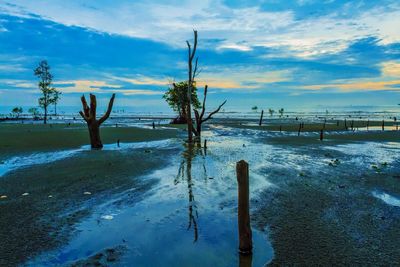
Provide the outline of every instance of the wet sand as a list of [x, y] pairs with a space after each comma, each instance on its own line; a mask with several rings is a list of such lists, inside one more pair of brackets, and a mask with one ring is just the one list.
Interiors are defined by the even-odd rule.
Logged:
[[[92, 207], [111, 199], [121, 192], [131, 189], [129, 200], [134, 203], [147, 191], [152, 187], [155, 181], [139, 181], [138, 177], [167, 164], [169, 155], [176, 153], [172, 148], [145, 148], [118, 150], [115, 145], [113, 150], [94, 151], [86, 150], [80, 151], [78, 156], [69, 157], [47, 164], [43, 164], [24, 167], [7, 173], [0, 178], [0, 194], [7, 197], [0, 200], [0, 266], [13, 266], [23, 262], [43, 251], [54, 249], [67, 241], [74, 233], [74, 226], [77, 222], [90, 215]], [[82, 126], [54, 125], [52, 127], [40, 125], [2, 125], [0, 127], [0, 135], [2, 155], [24, 155], [33, 151], [49, 151], [76, 147], [88, 142], [86, 129]], [[117, 137], [124, 141], [133, 141], [154, 140], [176, 136], [178, 131], [170, 130], [150, 130], [134, 128], [116, 128], [106, 127], [102, 130], [104, 141], [113, 140]]]
[[[87, 263], [127, 265], [133, 262], [149, 263], [146, 256], [154, 249], [172, 248], [168, 254], [159, 254], [159, 261], [153, 258], [153, 263], [179, 262], [201, 267], [201, 262], [193, 261], [207, 251], [216, 250], [211, 244], [218, 244], [225, 261], [208, 252], [209, 258], [225, 266], [237, 265], [234, 234], [230, 220], [235, 220], [236, 187], [234, 170], [235, 162], [243, 158], [250, 163], [252, 222], [256, 241], [255, 267], [263, 260], [273, 266], [358, 265], [392, 266], [400, 262], [400, 206], [400, 131], [362, 130], [348, 131], [333, 127], [330, 131], [328, 124], [324, 142], [319, 140], [319, 123], [306, 123], [301, 135], [297, 136], [297, 124], [287, 121], [290, 130], [279, 132], [280, 122], [259, 127], [252, 121], [235, 121], [229, 120], [207, 125], [203, 136], [208, 140], [209, 151], [196, 156], [191, 163], [191, 177], [179, 176], [181, 161], [187, 163], [188, 155], [178, 141], [186, 138], [181, 126], [172, 126], [179, 129], [142, 129], [126, 127], [105, 127], [103, 133], [104, 144], [111, 143], [102, 151], [79, 150], [79, 153], [48, 164], [30, 165], [13, 170], [0, 177], [0, 195], [7, 195], [7, 199], [0, 199], [0, 265], [13, 265], [31, 260], [30, 265], [40, 263], [74, 264], [81, 266]], [[0, 123], [0, 137], [31, 140], [11, 143], [0, 141], [2, 158], [41, 151], [52, 151], [79, 148], [88, 142], [86, 128], [82, 125], [37, 126], [17, 125], [3, 127]], [[165, 139], [179, 136], [174, 144], [155, 143], [155, 148], [142, 145], [116, 149], [115, 140], [117, 135], [128, 142]], [[101, 204], [108, 203], [106, 209], [119, 210], [121, 214], [105, 225], [97, 223], [98, 217], [91, 215], [105, 209]], [[129, 227], [134, 232], [145, 228], [143, 235], [132, 233], [128, 234], [114, 230]], [[106, 231], [111, 233], [102, 237], [102, 242], [90, 242]], [[143, 248], [137, 250], [130, 242], [142, 244]], [[163, 239], [164, 243], [147, 243], [151, 240]], [[187, 228], [187, 215], [192, 226]], [[269, 246], [269, 241], [273, 248], [273, 258]], [[228, 239], [230, 244], [218, 243]], [[198, 228], [193, 228], [194, 217]], [[60, 145], [60, 138], [67, 141]], [[197, 234], [199, 241], [193, 242]], [[73, 252], [79, 248], [81, 253]]]

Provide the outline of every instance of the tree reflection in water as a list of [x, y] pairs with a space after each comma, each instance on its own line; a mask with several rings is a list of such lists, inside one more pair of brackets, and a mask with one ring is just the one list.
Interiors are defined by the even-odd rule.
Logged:
[[[193, 191], [193, 187], [194, 185], [192, 175], [192, 163], [195, 157], [200, 156], [204, 157], [203, 151], [200, 146], [195, 145], [191, 144], [185, 144], [185, 149], [182, 155], [182, 160], [179, 167], [177, 176], [174, 181], [175, 186], [182, 181], [187, 183], [188, 195], [189, 204], [188, 207], [188, 214], [189, 220], [187, 229], [193, 229], [194, 233], [194, 242], [198, 241], [198, 226], [197, 222], [198, 216], [198, 212]], [[204, 173], [205, 181], [207, 181], [207, 173], [204, 161], [202, 166]]]

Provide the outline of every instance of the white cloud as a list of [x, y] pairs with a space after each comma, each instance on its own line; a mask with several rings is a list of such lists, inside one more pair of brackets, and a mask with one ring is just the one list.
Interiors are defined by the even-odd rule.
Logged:
[[[218, 0], [186, 0], [174, 5], [133, 1], [116, 1], [106, 6], [103, 1], [94, 3], [89, 7], [75, 1], [50, 0], [32, 1], [15, 0], [12, 2], [20, 7], [3, 5], [2, 12], [24, 16], [28, 16], [29, 12], [36, 14], [65, 25], [75, 25], [113, 34], [118, 34], [155, 40], [179, 47], [185, 47], [185, 40], [191, 38], [191, 30], [195, 28], [199, 30], [200, 46], [204, 45], [206, 39], [214, 39], [225, 40], [215, 45], [216, 49], [235, 49], [247, 52], [256, 46], [270, 47], [284, 49], [293, 55], [301, 57], [310, 57], [323, 54], [339, 52], [346, 48], [349, 43], [357, 39], [373, 35], [381, 39], [382, 44], [387, 44], [400, 41], [400, 32], [397, 27], [400, 23], [400, 4], [394, 4], [389, 7], [376, 8], [360, 12], [349, 18], [342, 18], [340, 10], [322, 17], [312, 17], [301, 20], [296, 19], [292, 10], [275, 12], [263, 11], [257, 7], [245, 8], [229, 8]], [[307, 4], [311, 0], [297, 0], [303, 4]], [[344, 8], [357, 9], [357, 7], [349, 5]], [[0, 0], [4, 4], [6, 0]]]

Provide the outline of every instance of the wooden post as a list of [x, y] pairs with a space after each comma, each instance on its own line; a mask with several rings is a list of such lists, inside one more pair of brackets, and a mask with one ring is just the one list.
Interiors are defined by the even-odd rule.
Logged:
[[344, 122], [345, 124], [345, 129], [347, 132], [348, 128], [347, 126], [347, 122], [346, 118]]
[[264, 111], [262, 110], [259, 122], [259, 126], [263, 125], [262, 124], [263, 117]]
[[382, 131], [384, 131], [385, 127], [385, 122], [386, 121], [382, 120]]
[[324, 135], [323, 129], [321, 129], [320, 134], [320, 141], [323, 141]]
[[298, 131], [298, 136], [300, 136], [301, 128], [302, 124], [300, 123]]
[[117, 142], [117, 146], [120, 147], [120, 139], [118, 139]]
[[370, 122], [368, 118], [367, 123], [367, 131], [369, 131], [369, 124]]
[[280, 125], [279, 131], [282, 132], [282, 126]]
[[339, 125], [339, 120], [337, 120], [337, 124], [336, 122], [337, 128]]
[[252, 254], [248, 255], [246, 255], [240, 254], [239, 257], [239, 267], [252, 267]]
[[238, 219], [239, 241], [239, 254], [252, 254], [252, 233], [250, 224], [249, 203], [249, 170], [248, 163], [243, 160], [236, 163], [236, 169], [238, 185]]
[[155, 124], [153, 120], [152, 127], [154, 130], [155, 128]]

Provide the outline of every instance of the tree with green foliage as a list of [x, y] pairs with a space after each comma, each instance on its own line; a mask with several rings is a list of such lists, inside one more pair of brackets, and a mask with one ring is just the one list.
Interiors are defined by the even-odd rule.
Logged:
[[274, 116], [273, 115], [275, 112], [276, 111], [270, 108], [269, 111], [270, 116]]
[[38, 109], [39, 108], [33, 107], [31, 109], [30, 107], [28, 111], [31, 115], [32, 114], [33, 119], [36, 120], [39, 118], [40, 113]]
[[46, 60], [44, 60], [39, 63], [38, 67], [34, 71], [34, 75], [38, 77], [39, 81], [38, 86], [42, 93], [42, 97], [39, 98], [39, 105], [44, 111], [44, 124], [48, 123], [47, 122], [48, 109], [49, 105], [56, 103], [59, 99], [59, 93], [52, 85], [53, 76], [50, 72], [50, 67]]
[[278, 110], [278, 111], [280, 115], [280, 117], [283, 117], [284, 111], [284, 109], [282, 108]]
[[20, 115], [21, 115], [23, 111], [22, 107], [14, 107], [12, 110], [12, 115], [13, 113], [14, 117], [18, 119]]
[[[178, 118], [174, 119], [174, 123], [179, 123], [183, 124], [187, 123], [187, 113], [189, 102], [187, 95], [188, 88], [188, 84], [187, 80], [182, 82], [172, 83], [163, 97], [171, 108], [176, 112], [178, 112]], [[195, 83], [191, 86], [191, 100], [193, 108], [197, 109], [201, 107], [201, 105], [198, 99], [197, 93], [197, 89]]]
[[256, 112], [257, 112], [258, 108], [257, 106], [253, 106], [251, 109]]

